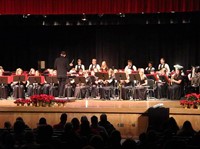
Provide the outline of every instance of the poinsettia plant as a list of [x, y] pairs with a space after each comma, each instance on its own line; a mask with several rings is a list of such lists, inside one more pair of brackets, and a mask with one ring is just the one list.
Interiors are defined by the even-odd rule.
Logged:
[[180, 104], [185, 107], [189, 107], [194, 106], [192, 107], [197, 108], [200, 104], [200, 94], [194, 93], [189, 93], [191, 94], [187, 94], [186, 93], [185, 98], [186, 99], [180, 100]]

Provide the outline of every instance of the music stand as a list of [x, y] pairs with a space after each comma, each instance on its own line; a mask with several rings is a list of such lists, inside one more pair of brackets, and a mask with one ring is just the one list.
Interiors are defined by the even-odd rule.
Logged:
[[0, 80], [0, 84], [4, 85], [2, 84], [8, 84], [8, 77], [2, 77], [1, 75]]
[[28, 81], [29, 79], [30, 84], [36, 83], [40, 84], [41, 82], [41, 77], [39, 76], [29, 76]]
[[46, 78], [45, 79], [48, 84], [53, 84], [54, 82], [54, 84], [58, 83], [58, 81], [57, 76], [46, 76]]
[[127, 73], [122, 72], [118, 72], [116, 73], [115, 74], [115, 79], [117, 80], [120, 86], [119, 89], [119, 94], [120, 92], [119, 96], [119, 100], [123, 99], [122, 98], [122, 90], [121, 83], [119, 83], [121, 80], [126, 80], [127, 79], [126, 74]]
[[129, 76], [131, 81], [136, 80], [137, 81], [141, 81], [141, 77], [140, 77], [139, 73], [135, 73], [137, 74], [129, 74]]
[[104, 81], [109, 79], [109, 74], [107, 73], [97, 72], [96, 71], [95, 76], [99, 78], [98, 79], [104, 80]]
[[78, 76], [74, 78], [75, 80], [76, 85], [77, 84], [86, 83], [86, 81], [85, 77], [81, 76]]
[[122, 80], [126, 80], [127, 79], [126, 74], [127, 73], [122, 72], [119, 72], [115, 73], [115, 79], [119, 81]]
[[25, 75], [14, 75], [13, 77], [13, 81], [21, 82], [25, 81]]

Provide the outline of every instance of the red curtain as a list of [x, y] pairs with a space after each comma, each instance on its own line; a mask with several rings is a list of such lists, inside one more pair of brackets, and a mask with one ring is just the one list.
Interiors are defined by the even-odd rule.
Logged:
[[0, 14], [80, 14], [84, 13], [89, 14], [106, 14], [127, 13], [142, 13], [142, 12], [146, 13], [169, 12], [173, 11], [178, 12], [184, 12], [199, 11], [200, 9], [200, 0], [0, 0]]

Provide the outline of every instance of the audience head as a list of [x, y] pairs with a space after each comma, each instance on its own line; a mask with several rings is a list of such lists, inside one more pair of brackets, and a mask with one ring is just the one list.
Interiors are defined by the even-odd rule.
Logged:
[[60, 117], [60, 121], [63, 123], [66, 123], [67, 119], [67, 114], [66, 113], [62, 113]]
[[103, 138], [99, 135], [94, 135], [90, 138], [89, 143], [89, 144], [95, 148], [96, 149], [103, 149], [104, 147], [104, 142]]
[[42, 117], [39, 119], [39, 125], [47, 125], [46, 118]]
[[61, 51], [60, 56], [65, 57], [66, 57], [66, 51]]
[[73, 126], [73, 129], [77, 130], [80, 126], [80, 122], [78, 118], [74, 117], [75, 118], [72, 118], [71, 122]]
[[137, 144], [134, 139], [130, 138], [126, 139], [122, 144], [122, 149], [137, 149]]
[[9, 121], [5, 121], [7, 122], [4, 122], [4, 128], [9, 129], [11, 129], [12, 126], [10, 122]]
[[94, 116], [91, 117], [91, 124], [96, 126], [98, 123], [98, 117], [94, 115]]
[[105, 122], [107, 121], [107, 115], [104, 113], [103, 112], [100, 116], [100, 121]]

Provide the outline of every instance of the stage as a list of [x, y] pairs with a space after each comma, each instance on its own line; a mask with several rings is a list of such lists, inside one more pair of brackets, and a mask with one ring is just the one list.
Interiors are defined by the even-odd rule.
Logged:
[[38, 122], [41, 117], [45, 117], [47, 119], [47, 123], [52, 125], [58, 123], [61, 113], [66, 112], [68, 115], [68, 122], [74, 117], [80, 118], [81, 116], [86, 115], [90, 119], [91, 116], [96, 115], [99, 119], [100, 113], [106, 113], [110, 122], [115, 126], [115, 128], [119, 130], [124, 138], [129, 137], [133, 137], [137, 138], [141, 133], [146, 131], [148, 126], [148, 118], [147, 113], [148, 109], [153, 107], [161, 103], [162, 103], [164, 108], [169, 108], [169, 116], [175, 118], [180, 128], [185, 120], [191, 121], [193, 126], [195, 130], [200, 130], [200, 109], [186, 109], [181, 106], [179, 101], [165, 100], [167, 99], [157, 100], [140, 101], [128, 100], [108, 100], [90, 99], [74, 100], [70, 100], [63, 106], [54, 105], [53, 107], [44, 107], [22, 106], [18, 106], [13, 102], [16, 100], [10, 99], [5, 100], [0, 100], [0, 128], [3, 128], [4, 121], [9, 121], [13, 124], [15, 120], [18, 116], [22, 117], [26, 123], [28, 125], [32, 128], [36, 127]]

